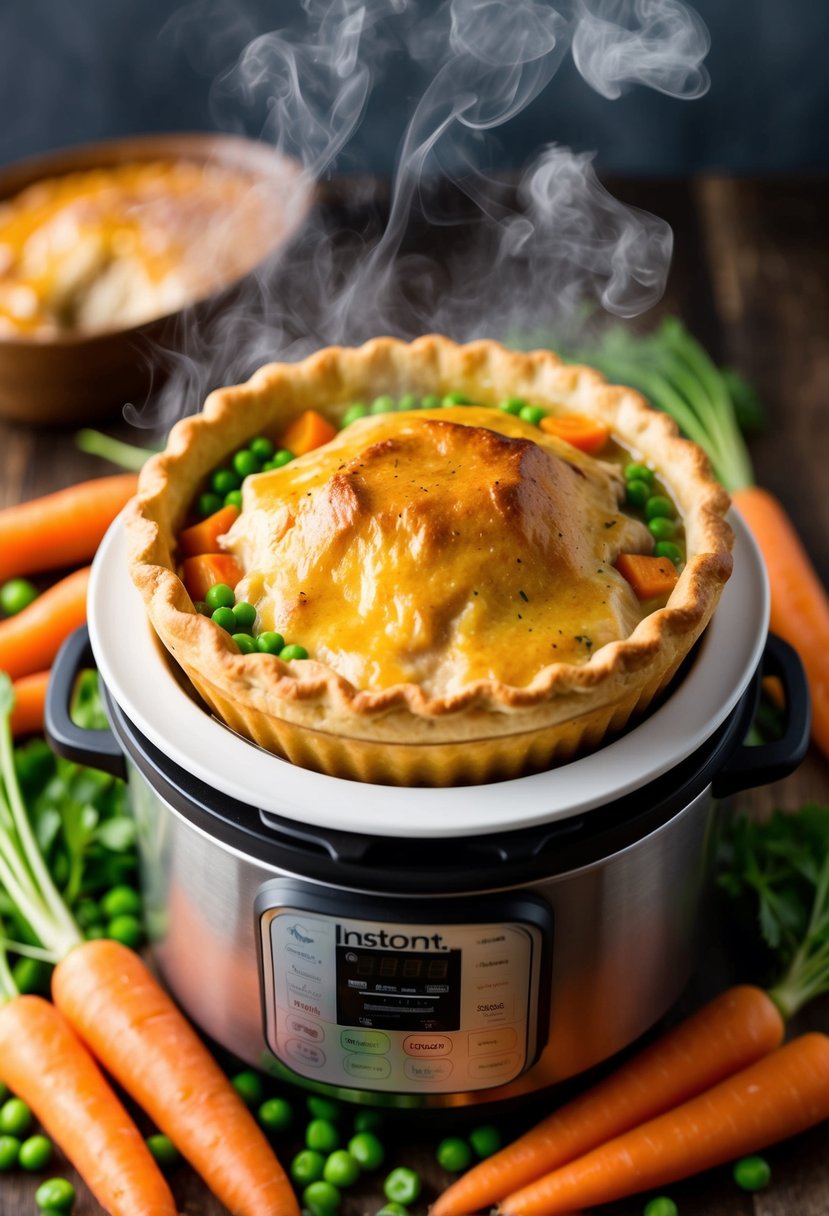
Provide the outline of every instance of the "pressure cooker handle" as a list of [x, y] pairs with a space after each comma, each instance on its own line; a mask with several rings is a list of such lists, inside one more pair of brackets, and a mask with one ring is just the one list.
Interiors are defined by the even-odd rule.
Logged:
[[66, 759], [107, 772], [121, 778], [126, 778], [126, 765], [123, 753], [115, 737], [109, 729], [93, 730], [80, 727], [70, 718], [71, 699], [78, 675], [82, 669], [95, 666], [87, 626], [83, 625], [74, 631], [63, 643], [53, 664], [46, 696], [44, 719], [45, 734], [54, 750]]
[[749, 746], [744, 743], [734, 752], [712, 783], [712, 792], [715, 798], [722, 798], [737, 792], [783, 779], [795, 770], [804, 758], [809, 745], [811, 710], [809, 691], [802, 662], [793, 648], [775, 634], [768, 635], [762, 662], [763, 674], [779, 677], [784, 689], [787, 720], [783, 736], [779, 740], [756, 746]]

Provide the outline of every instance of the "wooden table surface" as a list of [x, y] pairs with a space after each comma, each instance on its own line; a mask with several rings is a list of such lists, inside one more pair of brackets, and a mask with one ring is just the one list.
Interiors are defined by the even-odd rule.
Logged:
[[[616, 188], [619, 196], [664, 216], [675, 228], [675, 256], [668, 293], [660, 310], [678, 313], [718, 360], [734, 365], [758, 386], [769, 412], [769, 429], [750, 445], [758, 481], [776, 493], [787, 506], [824, 581], [829, 583], [829, 496], [826, 492], [829, 463], [829, 241], [824, 218], [829, 210], [829, 183], [781, 180], [765, 183], [704, 178], [691, 183], [626, 183]], [[825, 1216], [829, 1209], [829, 1140], [825, 1126], [767, 1153], [773, 1168], [773, 1186], [754, 1198], [738, 1191], [725, 1169], [667, 1189], [685, 1216]], [[0, 425], [0, 506], [36, 495], [102, 472], [101, 463], [74, 450], [71, 432]], [[740, 795], [740, 804], [762, 813], [775, 806], [795, 808], [807, 800], [829, 801], [829, 766], [813, 752], [795, 775], [778, 785]], [[423, 1117], [388, 1134], [396, 1163], [417, 1166], [426, 1182], [419, 1213], [448, 1179], [432, 1161], [437, 1135], [425, 1136]], [[189, 1216], [219, 1216], [223, 1211], [186, 1167], [179, 1167], [170, 1178], [181, 1211]], [[0, 1214], [14, 1216], [35, 1212], [33, 1196], [38, 1179], [15, 1174], [0, 1178]], [[381, 1204], [379, 1185], [367, 1185], [348, 1193], [343, 1216], [370, 1216]], [[798, 1020], [794, 1029], [818, 1028], [829, 1032], [829, 1001], [823, 999]], [[702, 960], [695, 987], [708, 988], [721, 961], [712, 945]], [[637, 1216], [645, 1199], [635, 1198], [601, 1210], [608, 1216]], [[80, 1185], [76, 1216], [91, 1216], [102, 1211]], [[287, 1138], [283, 1154], [288, 1157], [299, 1145]], [[544, 1104], [526, 1110], [527, 1119], [541, 1114]], [[54, 1172], [72, 1173], [59, 1161]]]

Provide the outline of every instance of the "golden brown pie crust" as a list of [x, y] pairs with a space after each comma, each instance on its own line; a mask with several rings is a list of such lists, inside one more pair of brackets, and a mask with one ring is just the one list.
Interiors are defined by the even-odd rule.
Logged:
[[[144, 598], [154, 629], [206, 701], [230, 726], [262, 746], [301, 765], [337, 775], [397, 784], [449, 784], [498, 779], [544, 768], [599, 744], [609, 731], [618, 730], [665, 687], [710, 618], [731, 568], [731, 531], [723, 517], [730, 500], [713, 478], [702, 450], [680, 438], [671, 420], [653, 410], [631, 389], [611, 386], [591, 369], [566, 365], [550, 352], [515, 353], [487, 340], [462, 346], [433, 335], [408, 344], [382, 337], [358, 349], [328, 348], [299, 364], [276, 364], [262, 368], [246, 384], [213, 392], [201, 414], [175, 425], [165, 451], [150, 460], [142, 471], [138, 495], [126, 513], [131, 573]], [[314, 408], [337, 424], [351, 401], [385, 393], [440, 394], [456, 390], [487, 406], [516, 395], [560, 413], [583, 413], [605, 422], [628, 449], [657, 468], [681, 511], [686, 533], [687, 563], [665, 607], [645, 616], [628, 638], [599, 647], [584, 665], [557, 662], [543, 667], [526, 687], [479, 679], [445, 696], [430, 695], [416, 682], [371, 691], [359, 688], [315, 659], [287, 663], [266, 654], [241, 655], [228, 635], [196, 611], [176, 571], [176, 536], [205, 477], [234, 451], [259, 433], [276, 434], [307, 408]]]

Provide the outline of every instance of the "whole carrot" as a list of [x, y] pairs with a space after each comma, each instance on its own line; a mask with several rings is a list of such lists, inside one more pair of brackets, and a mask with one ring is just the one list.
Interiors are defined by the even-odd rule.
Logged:
[[86, 620], [86, 602], [89, 568], [85, 566], [52, 586], [18, 614], [0, 622], [0, 670], [5, 671], [14, 680], [49, 667], [65, 638]]
[[554, 1216], [606, 1203], [682, 1179], [789, 1138], [829, 1118], [829, 1036], [815, 1033], [804, 1035], [681, 1106], [624, 1134], [505, 1198], [498, 1209], [505, 1216]]
[[113, 1216], [176, 1216], [176, 1206], [171, 1192], [139, 1132], [86, 1049], [54, 1006], [37, 996], [15, 996], [0, 1008], [0, 1074], [4, 1082], [31, 1107], [40, 1122], [80, 1173], [103, 1209]]
[[13, 576], [74, 566], [91, 560], [108, 527], [135, 492], [137, 485], [137, 474], [124, 473], [87, 481], [54, 493], [0, 510], [0, 583]]
[[113, 940], [96, 940], [75, 948], [57, 965], [51, 984], [57, 1007], [104, 1067], [165, 1132], [233, 1216], [300, 1216], [292, 1187], [259, 1126], [197, 1035], [136, 954]]
[[432, 1216], [456, 1216], [480, 1211], [519, 1188], [613, 1138], [700, 1093], [777, 1048], [783, 1040], [784, 1022], [774, 1002], [760, 989], [744, 984], [727, 990], [635, 1056], [595, 1086], [555, 1112], [510, 1145], [480, 1163], [450, 1186], [431, 1209]]
[[44, 710], [46, 694], [50, 675], [50, 671], [38, 671], [14, 681], [13, 685], [15, 702], [10, 721], [13, 737], [42, 731], [44, 719]]

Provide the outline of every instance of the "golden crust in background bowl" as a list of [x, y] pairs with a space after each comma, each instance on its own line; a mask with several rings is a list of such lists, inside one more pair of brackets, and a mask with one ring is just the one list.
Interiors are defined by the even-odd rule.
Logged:
[[[328, 348], [299, 364], [276, 364], [261, 369], [247, 384], [218, 391], [209, 398], [201, 415], [183, 420], [172, 430], [166, 451], [148, 462], [127, 518], [131, 573], [143, 596], [155, 630], [208, 704], [232, 727], [264, 747], [299, 764], [333, 774], [378, 782], [436, 785], [496, 780], [543, 768], [599, 744], [608, 732], [620, 729], [665, 687], [709, 620], [731, 568], [731, 531], [723, 518], [729, 498], [713, 480], [702, 451], [680, 438], [671, 420], [653, 411], [632, 390], [610, 386], [593, 370], [566, 365], [549, 352], [516, 353], [487, 341], [461, 346], [432, 335], [409, 344], [380, 337], [358, 349]], [[383, 393], [441, 394], [458, 389], [486, 407], [515, 395], [559, 413], [582, 413], [604, 422], [627, 448], [659, 469], [684, 518], [688, 561], [666, 605], [643, 618], [628, 636], [601, 646], [583, 663], [546, 662], [524, 686], [483, 678], [439, 694], [414, 681], [377, 689], [358, 687], [329, 666], [314, 659], [289, 664], [267, 654], [240, 655], [230, 637], [196, 611], [176, 571], [176, 536], [205, 477], [233, 451], [261, 432], [277, 433], [308, 407], [338, 423], [349, 402]]]

